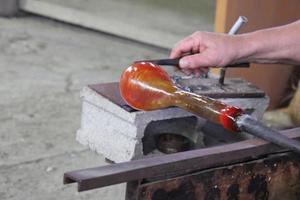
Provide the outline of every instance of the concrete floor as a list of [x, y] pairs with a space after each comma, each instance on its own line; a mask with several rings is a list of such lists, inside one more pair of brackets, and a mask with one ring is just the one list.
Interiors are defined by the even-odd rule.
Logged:
[[172, 48], [177, 41], [197, 30], [213, 31], [215, 8], [215, 1], [209, 0], [174, 0], [170, 1], [154, 0], [75, 0], [22, 0], [23, 4], [22, 8], [27, 11], [39, 14], [56, 19], [82, 25], [83, 26], [115, 34], [121, 36], [167, 48]]
[[4, 200], [71, 199], [89, 199], [114, 200], [123, 199], [124, 193], [122, 185], [100, 189], [90, 192], [76, 193], [76, 185], [64, 186], [61, 181], [65, 171], [102, 165], [106, 164], [103, 158], [86, 149], [75, 141], [75, 133], [80, 125], [81, 102], [79, 96], [80, 89], [87, 84], [112, 81], [118, 80], [122, 70], [134, 60], [146, 58], [155, 58], [167, 56], [167, 52], [107, 35], [56, 22], [42, 18], [30, 16], [8, 19], [0, 18], [0, 109], [1, 113], [0, 118], [0, 199]]

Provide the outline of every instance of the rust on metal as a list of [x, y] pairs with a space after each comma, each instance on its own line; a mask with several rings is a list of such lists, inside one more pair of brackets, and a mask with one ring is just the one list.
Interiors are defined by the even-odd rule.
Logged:
[[124, 109], [129, 112], [132, 112], [137, 111], [128, 105], [126, 103], [122, 98], [120, 94], [119, 87], [119, 83], [115, 82], [110, 82], [112, 83], [106, 83], [90, 85], [88, 87], [95, 91], [97, 93], [103, 96]]
[[[165, 179], [176, 176], [192, 173], [198, 171], [233, 163], [249, 160], [261, 156], [280, 150], [279, 147], [259, 139], [251, 139], [231, 144], [208, 148], [189, 151], [143, 159], [106, 166], [99, 167], [68, 172], [64, 174], [64, 184], [78, 182], [78, 191], [83, 191], [115, 184], [132, 181], [153, 178]], [[300, 138], [300, 128], [297, 128], [282, 132], [284, 134], [289, 138], [298, 139]]]
[[296, 200], [300, 199], [300, 159], [296, 154], [289, 153], [275, 155], [245, 163], [232, 165], [220, 168], [207, 170], [201, 172], [167, 180], [143, 184], [139, 186], [137, 199], [150, 200], [159, 200], [168, 199], [177, 200], [181, 199], [190, 200], [220, 200], [218, 199], [235, 200], [241, 199], [244, 200], [284, 200]]

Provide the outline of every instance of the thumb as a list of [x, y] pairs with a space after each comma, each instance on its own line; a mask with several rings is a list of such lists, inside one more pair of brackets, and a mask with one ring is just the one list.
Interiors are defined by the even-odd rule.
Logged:
[[198, 54], [197, 54], [186, 56], [180, 59], [179, 64], [180, 67], [183, 68], [193, 68], [191, 69], [202, 67], [210, 67], [213, 65], [209, 61], [205, 55], [205, 53], [200, 53]]

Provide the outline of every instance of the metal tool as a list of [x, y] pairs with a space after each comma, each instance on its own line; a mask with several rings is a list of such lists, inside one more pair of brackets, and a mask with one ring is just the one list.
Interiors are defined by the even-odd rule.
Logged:
[[[235, 35], [243, 24], [249, 21], [248, 20], [245, 16], [239, 16], [239, 17], [228, 33], [230, 35]], [[224, 83], [225, 76], [226, 72], [226, 68], [228, 67], [222, 67], [220, 71], [220, 73], [219, 84], [223, 85]]]
[[[173, 59], [155, 59], [145, 60], [135, 61], [134, 63], [146, 62], [150, 62], [154, 64], [161, 65], [165, 65], [178, 67], [179, 69], [179, 60], [182, 58], [177, 58]], [[226, 68], [248, 68], [250, 66], [249, 63], [241, 63], [239, 64], [235, 64], [226, 66]]]
[[172, 66], [179, 67], [179, 62], [180, 58], [176, 58], [174, 59], [159, 59], [145, 60], [135, 61], [134, 63], [146, 62], [150, 62], [158, 65], [167, 65]]
[[265, 126], [265, 125], [255, 119], [252, 116], [246, 114], [239, 116], [236, 122], [236, 123], [241, 131], [244, 131], [250, 134], [263, 139], [267, 141], [269, 141], [280, 146], [285, 147], [296, 152], [300, 155], [300, 142], [289, 138], [270, 128]]

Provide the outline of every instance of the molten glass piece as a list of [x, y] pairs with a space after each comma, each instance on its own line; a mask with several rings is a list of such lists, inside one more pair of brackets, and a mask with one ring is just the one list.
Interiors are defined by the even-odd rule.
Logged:
[[176, 87], [172, 82], [168, 74], [161, 68], [157, 65], [147, 62], [142, 62], [140, 63], [134, 63], [123, 72], [120, 82], [120, 91], [121, 95], [126, 102], [135, 109], [148, 111], [151, 110], [160, 109], [175, 106], [182, 108], [199, 116], [207, 119], [213, 122], [220, 124], [225, 128], [232, 131], [238, 131], [236, 123], [236, 118], [243, 113], [242, 109], [232, 106], [227, 105], [219, 101], [207, 97], [184, 91]]

